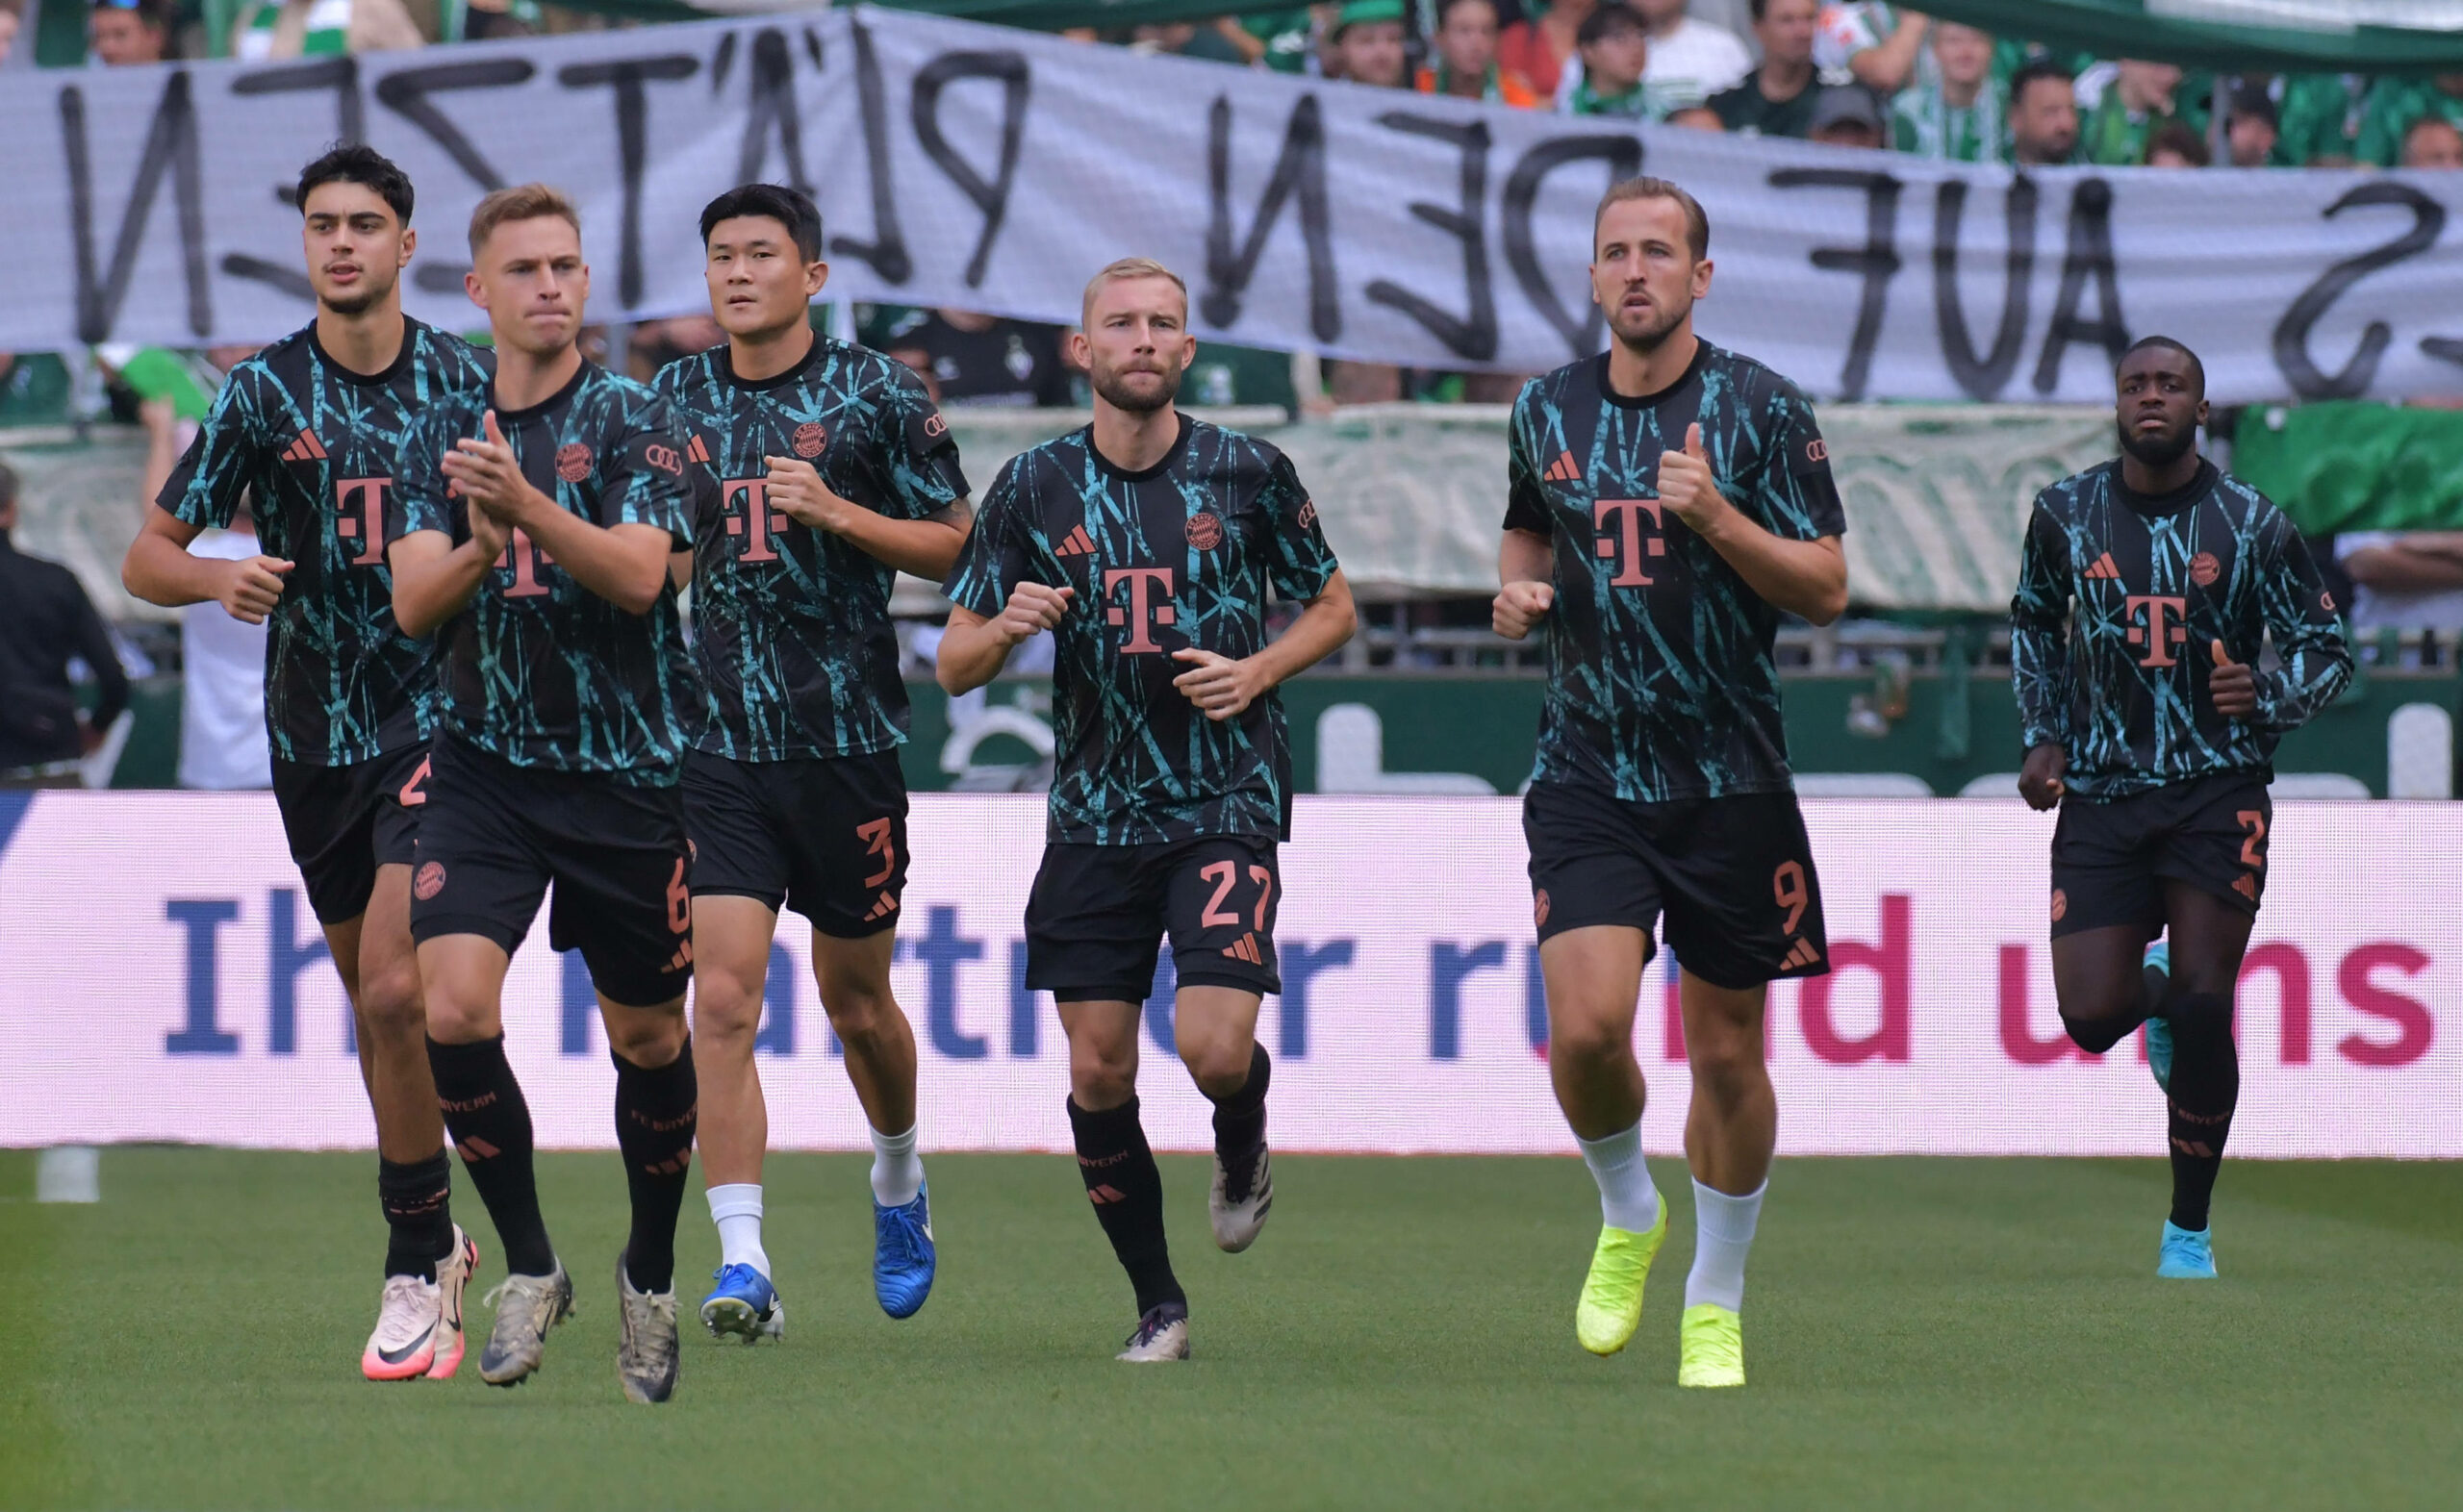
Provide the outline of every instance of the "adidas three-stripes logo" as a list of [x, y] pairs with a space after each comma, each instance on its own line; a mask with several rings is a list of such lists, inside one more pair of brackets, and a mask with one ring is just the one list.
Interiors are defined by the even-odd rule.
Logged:
[[691, 462], [707, 464], [710, 460], [710, 453], [704, 439], [697, 434], [691, 438], [685, 452], [686, 459]]
[[2097, 560], [2088, 567], [2083, 576], [2089, 580], [2109, 580], [2118, 581], [2121, 576], [2111, 554], [2107, 551], [2099, 556]]
[[304, 429], [281, 456], [283, 461], [292, 463], [326, 460], [328, 454], [315, 436]]
[[1562, 452], [1543, 473], [1544, 481], [1560, 483], [1574, 483], [1580, 480], [1581, 472], [1571, 453], [1567, 450]]
[[1254, 932], [1245, 932], [1242, 936], [1231, 945], [1223, 948], [1222, 953], [1226, 956], [1262, 967], [1262, 955]]
[[1091, 556], [1095, 549], [1091, 539], [1081, 523], [1073, 529], [1054, 549], [1054, 555], [1060, 557]]
[[1781, 964], [1781, 970], [1793, 970], [1819, 964], [1821, 955], [1809, 941], [1799, 937], [1793, 941], [1790, 949]]

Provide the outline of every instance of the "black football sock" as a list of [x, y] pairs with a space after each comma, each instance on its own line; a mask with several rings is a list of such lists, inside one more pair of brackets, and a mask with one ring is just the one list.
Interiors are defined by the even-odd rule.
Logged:
[[450, 1253], [453, 1226], [449, 1214], [450, 1160], [441, 1147], [433, 1156], [419, 1162], [398, 1163], [380, 1158], [379, 1195], [390, 1234], [385, 1274], [405, 1275], [434, 1281], [436, 1262]]
[[698, 1085], [689, 1035], [674, 1060], [657, 1069], [643, 1068], [611, 1051], [617, 1071], [616, 1117], [618, 1142], [625, 1166], [631, 1207], [631, 1224], [625, 1258], [625, 1272], [636, 1290], [660, 1294], [673, 1288], [674, 1236], [688, 1181], [689, 1167], [698, 1125]]
[[1185, 1303], [1185, 1296], [1171, 1270], [1163, 1222], [1162, 1193], [1159, 1172], [1139, 1121], [1139, 1101], [1134, 1096], [1118, 1108], [1089, 1113], [1070, 1098], [1067, 1103], [1081, 1176], [1100, 1222], [1134, 1289], [1140, 1314], [1165, 1302]]
[[2237, 1102], [2240, 1079], [2230, 1000], [2214, 995], [2175, 994], [2164, 1008], [2172, 1029], [2174, 1052], [2168, 1095], [2168, 1122], [2173, 1181], [2171, 1222], [2182, 1230], [2204, 1231], [2209, 1225], [2210, 1202]]
[[1270, 1081], [1271, 1063], [1262, 1044], [1255, 1044], [1248, 1077], [1239, 1090], [1214, 1101], [1213, 1122], [1216, 1152], [1229, 1168], [1254, 1153], [1264, 1142], [1266, 1120], [1265, 1100]]
[[2169, 974], [2150, 966], [2144, 969], [2142, 978], [2143, 991], [2142, 997], [2146, 1018], [2161, 1017], [2164, 1011], [2162, 1005], [2170, 990]]
[[533, 1127], [525, 1098], [505, 1056], [502, 1034], [490, 1039], [456, 1046], [427, 1040], [428, 1053], [444, 1121], [496, 1230], [509, 1273], [542, 1276], [553, 1273], [557, 1262], [541, 1215], [535, 1183]]

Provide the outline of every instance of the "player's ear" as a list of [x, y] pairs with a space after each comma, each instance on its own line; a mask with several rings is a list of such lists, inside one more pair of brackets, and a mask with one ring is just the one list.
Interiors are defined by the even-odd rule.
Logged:
[[485, 286], [475, 268], [465, 273], [466, 294], [475, 306], [484, 311], [489, 308], [489, 302], [486, 294]]
[[397, 268], [408, 265], [414, 256], [418, 239], [417, 229], [405, 227], [402, 235], [397, 264]]
[[1082, 371], [1090, 371], [1091, 343], [1082, 326], [1072, 328], [1066, 339], [1065, 345], [1068, 358], [1072, 365]]
[[2204, 428], [2209, 424], [2210, 404], [2203, 396], [2197, 401], [2195, 416], [2195, 423], [2200, 428]]
[[817, 260], [807, 265], [805, 271], [806, 293], [808, 300], [819, 295], [828, 280], [828, 264], [823, 260]]
[[1184, 332], [1181, 340], [1181, 349], [1180, 367], [1183, 372], [1193, 364], [1198, 348], [1198, 340], [1194, 334]]
[[1714, 264], [1710, 258], [1704, 257], [1696, 262], [1691, 276], [1691, 296], [1697, 300], [1707, 295], [1711, 288]]

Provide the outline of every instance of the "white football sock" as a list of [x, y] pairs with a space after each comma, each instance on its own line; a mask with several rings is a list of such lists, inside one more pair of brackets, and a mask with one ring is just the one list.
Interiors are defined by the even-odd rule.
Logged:
[[1686, 1306], [1711, 1303], [1739, 1313], [1744, 1290], [1744, 1273], [1767, 1182], [1745, 1196], [1730, 1196], [1693, 1180], [1697, 1225], [1697, 1248], [1686, 1285]]
[[876, 1158], [871, 1170], [871, 1186], [877, 1202], [886, 1207], [900, 1207], [915, 1200], [924, 1183], [924, 1170], [916, 1148], [918, 1126], [911, 1126], [901, 1134], [887, 1135], [876, 1129], [870, 1131]]
[[1603, 1221], [1609, 1226], [1638, 1233], [1648, 1232], [1659, 1222], [1661, 1201], [1641, 1152], [1638, 1121], [1630, 1129], [1593, 1141], [1577, 1139], [1584, 1157], [1600, 1190]]
[[761, 1185], [757, 1183], [713, 1185], [706, 1190], [710, 1209], [722, 1242], [722, 1265], [749, 1264], [766, 1278], [771, 1278], [770, 1263], [761, 1242], [763, 1205]]

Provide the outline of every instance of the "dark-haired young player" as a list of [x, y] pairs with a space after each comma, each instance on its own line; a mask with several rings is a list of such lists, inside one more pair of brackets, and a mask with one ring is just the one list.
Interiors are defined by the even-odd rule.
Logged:
[[1579, 1343], [1603, 1356], [1623, 1348], [1638, 1326], [1648, 1268], [1665, 1235], [1665, 1211], [1640, 1153], [1644, 1082], [1631, 1044], [1637, 998], [1660, 916], [1678, 967], [1685, 1047], [1694, 1080], [1685, 1140], [1695, 1197], [1698, 1240], [1682, 1319], [1680, 1386], [1740, 1386], [1743, 1275], [1775, 1145], [1775, 1098], [1763, 1055], [1766, 983], [1828, 970], [1819, 882], [1790, 782], [1772, 646], [1782, 610], [1826, 624], [1846, 606], [1842, 511], [1810, 405], [1792, 385], [1758, 363], [1697, 339], [1691, 311], [1712, 287], [1708, 220], [1689, 193], [1647, 177], [1613, 186], [1596, 212], [1591, 281], [1613, 339], [1608, 351], [1532, 381], [1514, 406], [1495, 628], [1510, 639], [1545, 630], [1550, 680], [1524, 819], [1550, 1027], [1549, 1067], [1554, 1089], [1600, 1190], [1604, 1222], [1575, 1315]]
[[[395, 460], [410, 418], [446, 395], [484, 386], [488, 374], [472, 347], [402, 315], [398, 280], [415, 250], [413, 186], [397, 166], [363, 144], [336, 148], [304, 167], [297, 186], [308, 278], [318, 307], [311, 324], [236, 366], [127, 554], [122, 577], [133, 594], [166, 607], [214, 600], [246, 623], [269, 622], [266, 705], [273, 760], [271, 782], [290, 845], [353, 1011], [355, 1042], [377, 1129], [380, 1204], [391, 1229], [380, 1315], [361, 1360], [368, 1378], [451, 1377], [463, 1357], [462, 1297], [477, 1253], [448, 1216], [449, 1168], [423, 1041], [421, 998], [410, 927], [411, 869], [424, 759], [438, 703], [433, 646], [396, 625], [383, 542]], [[187, 548], [207, 528], [227, 526], [247, 492], [267, 553], [242, 562], [191, 557]]]
[[[1215, 1168], [1209, 1206], [1217, 1245], [1235, 1253], [1254, 1242], [1272, 1204], [1264, 1107], [1271, 1065], [1254, 1034], [1261, 995], [1280, 991], [1272, 929], [1280, 894], [1275, 846], [1289, 832], [1289, 742], [1276, 687], [1338, 647], [1355, 628], [1353, 600], [1292, 465], [1269, 444], [1180, 415], [1173, 401], [1193, 353], [1184, 283], [1154, 261], [1128, 258], [1105, 267], [1088, 286], [1074, 353], [1096, 391], [1092, 426], [1027, 451], [1002, 469], [947, 591], [954, 605], [937, 659], [940, 684], [954, 693], [989, 683], [1015, 645], [1047, 628], [1057, 635], [1054, 718], [1057, 749], [1045, 856], [1027, 907], [1028, 986], [1054, 992], [1071, 1046], [1070, 1120], [1084, 1186], [1134, 1291], [1141, 1317], [1120, 1359], [1148, 1362], [1187, 1357], [1189, 1310], [1168, 1260], [1159, 1172], [1140, 1125], [1135, 1089], [1141, 1007], [1155, 983], [1158, 939], [1169, 934], [1177, 974], [1175, 1046], [1214, 1110]], [[1307, 606], [1277, 640], [1263, 630], [1268, 592]]]
[[690, 571], [704, 705], [684, 767], [683, 791], [694, 849], [695, 1042], [708, 1201], [722, 1240], [722, 1265], [700, 1315], [713, 1334], [781, 1335], [784, 1312], [760, 1238], [767, 1113], [753, 1052], [779, 906], [789, 904], [809, 920], [817, 984], [875, 1143], [876, 1298], [892, 1318], [911, 1317], [928, 1297], [936, 1262], [917, 1137], [915, 1037], [890, 988], [894, 935], [907, 863], [907, 796], [898, 759], [909, 716], [888, 600], [897, 570], [939, 581], [955, 562], [971, 517], [955, 445], [921, 383], [902, 363], [814, 334], [808, 309], [827, 279], [819, 212], [799, 190], [756, 183], [720, 194], [699, 218], [713, 314], [729, 343], [669, 365], [654, 381], [686, 430], [688, 461], [704, 496]]
[[690, 544], [683, 442], [665, 400], [583, 360], [575, 346], [590, 287], [575, 211], [560, 194], [535, 183], [488, 194], [471, 217], [470, 294], [487, 313], [498, 358], [492, 386], [439, 400], [414, 421], [397, 468], [394, 608], [407, 630], [439, 630], [447, 708], [434, 747], [413, 887], [412, 924], [427, 1006], [428, 1050], [445, 1122], [497, 1230], [508, 1269], [479, 1372], [490, 1385], [514, 1385], [540, 1367], [546, 1331], [571, 1309], [573, 1288], [547, 1237], [535, 1188], [530, 1113], [506, 1057], [500, 997], [510, 961], [551, 882], [550, 943], [581, 953], [597, 992], [616, 1071], [615, 1118], [631, 1200], [631, 1234], [617, 1266], [622, 1336], [617, 1373], [630, 1400], [665, 1401], [678, 1371], [673, 1245], [696, 1131], [696, 1086], [682, 1000], [692, 960], [685, 826], [677, 787], [685, 720], [697, 698], [669, 573], [670, 554]]
[[[2047, 487], [2033, 505], [2012, 613], [2014, 675], [2027, 751], [2019, 787], [2032, 808], [2061, 810], [2051, 854], [2051, 957], [2060, 1014], [2074, 1044], [2099, 1055], [2146, 1023], [2149, 1065], [2166, 1095], [2173, 1193], [2159, 1249], [2160, 1277], [2214, 1278], [2209, 1205], [2240, 1089], [2231, 1003], [2267, 874], [2273, 749], [2341, 693], [2352, 670], [2334, 604], [2297, 529], [2265, 498], [2200, 457], [2196, 435], [2207, 416], [2202, 364], [2179, 341], [2149, 336], [2124, 353], [2116, 376], [2120, 457]], [[2279, 668], [2256, 670], [2264, 637], [2272, 634]]]

